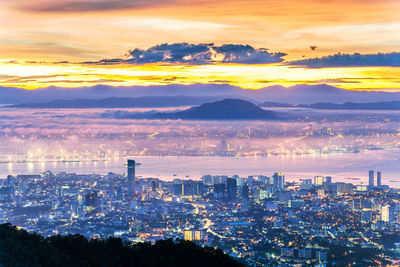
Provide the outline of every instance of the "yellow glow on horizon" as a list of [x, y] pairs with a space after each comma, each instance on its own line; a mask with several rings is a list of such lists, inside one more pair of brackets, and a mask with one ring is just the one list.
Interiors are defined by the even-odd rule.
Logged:
[[17, 87], [27, 89], [33, 89], [52, 86], [73, 88], [101, 84], [113, 86], [141, 86], [175, 84], [194, 84], [198, 83], [209, 84], [228, 84], [246, 89], [258, 89], [274, 85], [289, 87], [298, 84], [327, 84], [345, 89], [358, 90], [400, 91], [399, 81], [400, 73], [400, 68], [380, 67], [358, 67], [313, 69], [301, 67], [294, 67], [282, 64], [254, 65], [230, 64], [200, 65], [177, 65], [159, 64], [135, 65], [120, 64], [114, 65], [77, 64], [25, 63], [4, 63], [0, 64], [0, 86]]

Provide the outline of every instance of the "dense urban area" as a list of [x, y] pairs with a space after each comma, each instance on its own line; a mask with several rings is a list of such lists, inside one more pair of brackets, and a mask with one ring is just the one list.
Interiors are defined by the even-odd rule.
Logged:
[[334, 181], [333, 177], [321, 176], [286, 183], [284, 173], [276, 173], [270, 176], [261, 175], [242, 177], [237, 175], [229, 176], [204, 175], [200, 181], [177, 176], [174, 181], [165, 181], [155, 178], [139, 178], [136, 174], [136, 168], [140, 163], [128, 159], [127, 174], [109, 173], [105, 175], [96, 174], [56, 173], [49, 171], [39, 174], [9, 176], [0, 182], [0, 223], [11, 223], [28, 231], [46, 236], [80, 234], [90, 238], [118, 237], [131, 242], [155, 242], [162, 239], [189, 240], [203, 246], [211, 246], [219, 248], [229, 255], [250, 266], [268, 265], [323, 266], [357, 264], [364, 266], [400, 264], [400, 190], [384, 186], [384, 176], [380, 171], [366, 170], [369, 181], [368, 185], [359, 185]]

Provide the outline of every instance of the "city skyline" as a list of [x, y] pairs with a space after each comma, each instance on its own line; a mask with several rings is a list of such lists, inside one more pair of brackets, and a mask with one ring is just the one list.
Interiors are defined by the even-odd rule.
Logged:
[[[384, 184], [371, 186], [346, 182], [338, 182], [330, 176], [318, 176], [308, 179], [285, 181], [285, 174], [277, 172], [270, 176], [262, 175], [253, 175], [246, 177], [239, 175], [203, 175], [199, 181], [177, 176], [172, 182], [152, 177], [132, 176], [136, 161], [131, 158], [124, 165], [127, 175], [110, 172], [104, 175], [100, 174], [54, 173], [50, 171], [35, 175], [11, 175], [0, 181], [0, 222], [10, 222], [47, 238], [57, 234], [79, 234], [86, 238], [106, 239], [110, 236], [135, 244], [146, 242], [156, 244], [165, 238], [178, 239], [194, 242], [200, 246], [216, 246], [242, 264], [261, 266], [279, 265], [288, 263], [317, 266], [334, 264], [343, 265], [368, 261], [377, 264], [398, 264], [398, 226], [400, 222], [399, 189], [391, 188]], [[131, 184], [134, 179], [136, 188], [132, 193]], [[374, 169], [366, 172], [373, 175]]]

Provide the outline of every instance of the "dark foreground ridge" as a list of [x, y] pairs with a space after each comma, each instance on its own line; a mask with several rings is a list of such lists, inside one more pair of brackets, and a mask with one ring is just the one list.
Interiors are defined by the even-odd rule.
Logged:
[[280, 118], [280, 113], [265, 110], [252, 103], [251, 102], [239, 99], [224, 99], [224, 100], [203, 104], [197, 107], [193, 107], [183, 111], [172, 113], [158, 113], [153, 116], [153, 118], [160, 119], [176, 119], [199, 120], [275, 120]]
[[80, 235], [56, 236], [45, 238], [36, 234], [31, 234], [23, 230], [19, 230], [10, 224], [2, 224], [0, 227], [0, 266], [244, 266], [218, 249], [210, 247], [202, 247], [188, 241], [181, 241], [165, 240], [159, 241], [154, 245], [147, 243], [131, 244], [120, 239], [111, 237], [105, 240], [93, 239], [89, 240]]

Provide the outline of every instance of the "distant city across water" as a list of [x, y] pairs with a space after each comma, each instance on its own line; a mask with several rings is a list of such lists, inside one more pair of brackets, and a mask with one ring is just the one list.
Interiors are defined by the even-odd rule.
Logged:
[[[400, 188], [400, 151], [369, 151], [365, 152], [350, 154], [307, 156], [285, 157], [272, 156], [268, 157], [222, 157], [218, 156], [208, 157], [204, 156], [198, 157], [178, 156], [141, 156], [129, 157], [142, 164], [137, 166], [136, 175], [143, 178], [150, 177], [159, 178], [164, 180], [181, 179], [200, 179], [203, 174], [220, 175], [238, 175], [245, 177], [252, 175], [265, 175], [270, 176], [275, 172], [283, 172], [286, 176], [286, 181], [290, 181], [308, 178], [312, 178], [317, 175], [332, 176], [334, 182], [347, 182], [355, 184], [368, 184], [368, 170], [382, 171], [382, 184], [386, 184], [392, 187]], [[17, 163], [0, 163], [0, 177], [4, 179], [7, 175], [28, 174], [40, 173], [49, 170], [56, 173], [61, 172], [67, 172], [83, 174], [106, 174], [110, 172], [121, 174], [126, 173], [126, 158], [114, 158], [105, 161], [71, 162], [39, 162]]]

